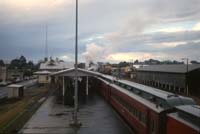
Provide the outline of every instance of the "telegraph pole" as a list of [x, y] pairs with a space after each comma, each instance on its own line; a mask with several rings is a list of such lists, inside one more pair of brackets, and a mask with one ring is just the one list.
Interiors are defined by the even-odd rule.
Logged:
[[45, 30], [45, 58], [48, 62], [48, 25], [46, 23]]
[[188, 68], [189, 64], [188, 66], [189, 62], [189, 59], [187, 58], [182, 58], [182, 60], [186, 60], [186, 74], [185, 79], [186, 83], [185, 81], [186, 88], [185, 86], [186, 90], [185, 94], [186, 92], [186, 95], [189, 95], [188, 82], [188, 70], [189, 72]]
[[187, 62], [187, 66], [186, 73], [187, 71], [186, 76], [186, 83], [187, 95], [189, 95], [188, 82], [188, 63], [189, 59], [187, 58], [186, 57]]

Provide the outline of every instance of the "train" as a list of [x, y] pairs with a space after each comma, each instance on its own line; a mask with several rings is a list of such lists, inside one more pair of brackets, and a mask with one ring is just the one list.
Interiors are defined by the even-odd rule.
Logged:
[[[200, 114], [193, 115], [192, 111], [193, 113], [196, 110], [196, 113], [200, 112], [200, 107], [196, 105], [195, 101], [191, 98], [182, 96], [175, 94], [144, 85], [126, 80], [121, 80], [116, 78], [112, 76], [102, 74], [95, 77], [95, 81], [96, 87], [108, 103], [110, 103], [112, 106], [136, 134], [179, 134], [177, 133], [186, 134], [200, 134]], [[189, 108], [184, 108], [187, 110], [183, 110], [182, 106], [188, 107], [190, 106], [196, 109], [193, 111], [191, 109], [188, 113], [187, 109]], [[187, 119], [191, 120], [191, 118], [195, 118], [196, 120], [194, 124], [187, 120]], [[181, 116], [179, 120], [179, 115], [185, 115]], [[180, 120], [185, 120], [186, 123]]]

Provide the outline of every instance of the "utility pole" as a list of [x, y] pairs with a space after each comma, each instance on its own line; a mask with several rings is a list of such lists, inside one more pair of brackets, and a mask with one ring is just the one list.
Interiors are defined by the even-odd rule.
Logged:
[[186, 85], [185, 83], [186, 87], [186, 95], [189, 95], [188, 82], [188, 74], [189, 68], [188, 70], [189, 59], [187, 58], [182, 58], [182, 60], [186, 60], [186, 77], [185, 81]]
[[187, 95], [189, 95], [188, 84], [188, 60], [190, 59], [186, 58], [187, 62], [187, 66], [186, 77], [186, 83]]
[[46, 23], [45, 30], [45, 58], [48, 62], [48, 25]]

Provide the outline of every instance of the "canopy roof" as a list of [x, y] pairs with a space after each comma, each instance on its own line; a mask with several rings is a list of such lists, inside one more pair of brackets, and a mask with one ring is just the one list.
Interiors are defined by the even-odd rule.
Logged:
[[51, 72], [46, 70], [42, 70], [44, 71], [38, 71], [33, 74], [40, 75], [44, 75], [51, 74]]
[[18, 84], [17, 84], [12, 84], [7, 87], [9, 88], [20, 88], [25, 86]]
[[[75, 68], [71, 68], [69, 69], [68, 69], [56, 72], [51, 74], [53, 76], [73, 76], [71, 77], [75, 76]], [[76, 74], [80, 77], [81, 76], [97, 76], [101, 74], [97, 72], [90, 71], [83, 69], [78, 68], [78, 74]]]

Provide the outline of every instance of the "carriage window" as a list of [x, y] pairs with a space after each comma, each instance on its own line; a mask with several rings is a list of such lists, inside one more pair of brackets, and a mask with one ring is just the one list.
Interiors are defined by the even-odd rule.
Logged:
[[138, 112], [138, 118], [141, 122], [142, 114], [139, 110]]
[[146, 115], [144, 114], [142, 114], [141, 119], [142, 123], [145, 124], [146, 124]]

